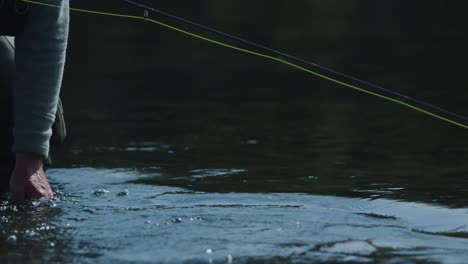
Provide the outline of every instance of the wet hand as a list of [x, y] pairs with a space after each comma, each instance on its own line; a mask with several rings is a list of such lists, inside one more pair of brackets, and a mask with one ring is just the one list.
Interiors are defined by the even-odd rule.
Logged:
[[18, 153], [16, 156], [16, 161], [15, 168], [12, 174], [10, 182], [10, 188], [13, 201], [18, 202], [27, 200], [44, 198], [48, 199], [53, 198], [53, 192], [49, 184], [44, 171], [42, 158], [34, 155]]

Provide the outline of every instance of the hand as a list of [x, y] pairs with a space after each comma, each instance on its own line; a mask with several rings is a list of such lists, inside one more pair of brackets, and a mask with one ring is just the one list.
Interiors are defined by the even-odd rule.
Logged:
[[53, 192], [48, 182], [43, 167], [43, 161], [41, 157], [30, 154], [16, 153], [16, 159], [15, 168], [12, 174], [10, 182], [10, 189], [13, 201], [18, 202], [26, 200], [46, 198], [47, 199], [53, 198]]

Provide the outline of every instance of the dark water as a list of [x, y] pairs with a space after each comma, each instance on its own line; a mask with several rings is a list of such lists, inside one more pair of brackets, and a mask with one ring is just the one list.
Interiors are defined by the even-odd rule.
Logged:
[[[468, 138], [465, 130], [427, 117], [394, 104], [348, 90], [271, 62], [216, 47], [149, 24], [74, 13], [69, 58], [63, 93], [69, 130], [68, 143], [54, 154], [56, 167], [48, 172], [58, 197], [53, 203], [18, 207], [7, 204], [0, 208], [0, 263], [30, 262], [45, 263], [305, 263], [313, 262], [463, 263], [468, 255]], [[294, 3], [279, 1], [196, 1], [146, 1], [151, 5], [313, 61], [466, 115], [468, 102], [466, 53], [467, 37], [464, 20], [468, 7], [465, 1], [301, 1]], [[137, 13], [121, 3], [105, 0], [99, 2], [73, 1], [76, 6]]]

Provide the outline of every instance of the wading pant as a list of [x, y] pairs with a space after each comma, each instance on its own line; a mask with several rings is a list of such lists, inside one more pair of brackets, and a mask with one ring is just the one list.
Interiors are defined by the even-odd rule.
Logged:
[[[14, 167], [14, 153], [12, 152], [13, 138], [13, 130], [14, 126], [13, 117], [13, 95], [14, 61], [14, 39], [11, 37], [0, 36], [0, 196], [7, 192], [9, 189], [9, 181], [11, 173]], [[53, 134], [51, 140], [51, 144], [56, 145], [63, 143], [66, 133], [62, 104], [59, 99], [55, 122], [52, 128]], [[47, 165], [51, 165], [51, 159], [50, 156], [43, 162]]]

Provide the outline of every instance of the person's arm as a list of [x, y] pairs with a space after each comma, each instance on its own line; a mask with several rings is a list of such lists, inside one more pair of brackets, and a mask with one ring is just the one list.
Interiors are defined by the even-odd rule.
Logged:
[[[67, 8], [58, 8], [36, 5], [31, 5], [28, 21], [23, 31], [16, 36], [14, 100], [14, 118], [15, 122], [13, 150], [16, 154], [16, 166], [11, 178], [11, 189], [14, 200], [19, 200], [52, 197], [52, 191], [43, 170], [43, 159], [48, 156], [49, 148], [49, 142], [52, 132], [51, 128], [53, 124], [55, 117], [64, 68], [67, 43], [68, 38], [69, 12]], [[48, 0], [43, 2], [68, 7], [69, 0]]]

